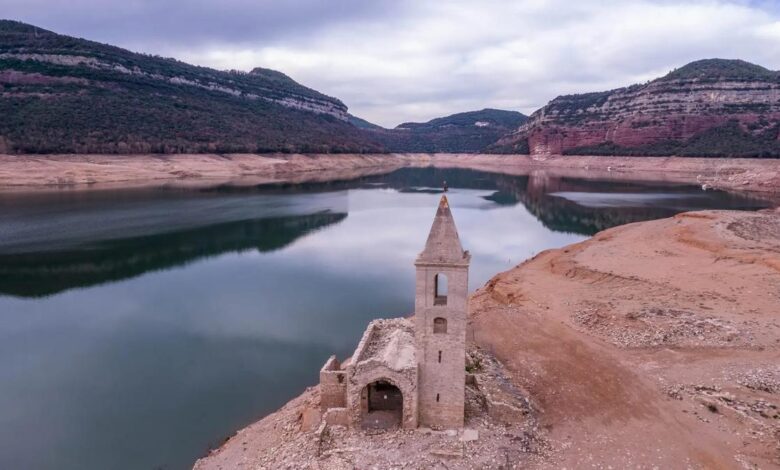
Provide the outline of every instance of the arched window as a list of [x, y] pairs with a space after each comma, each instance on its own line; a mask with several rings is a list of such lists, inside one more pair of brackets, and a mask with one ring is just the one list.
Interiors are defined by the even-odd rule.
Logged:
[[433, 320], [433, 332], [436, 333], [447, 333], [447, 320], [444, 318], [438, 317]]
[[435, 274], [434, 305], [447, 305], [448, 284], [446, 275], [442, 273]]

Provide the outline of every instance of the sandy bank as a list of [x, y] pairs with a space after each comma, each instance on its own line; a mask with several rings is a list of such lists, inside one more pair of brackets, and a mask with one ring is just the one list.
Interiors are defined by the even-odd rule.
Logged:
[[404, 434], [384, 436], [380, 442], [382, 453], [375, 452], [370, 445], [343, 445], [322, 454], [316, 433], [316, 388], [233, 437], [222, 448], [197, 463], [197, 469], [236, 468], [262, 468], [289, 439], [303, 443], [288, 455], [305, 464], [296, 468], [354, 468], [362, 462], [375, 462], [379, 468], [390, 468], [389, 461], [406, 462], [399, 468], [437, 468], [429, 462], [438, 460], [443, 468], [469, 468], [466, 459], [482, 449], [495, 449], [487, 468], [505, 468], [519, 462], [524, 468], [780, 468], [780, 212], [707, 211], [681, 214], [672, 218], [626, 225], [607, 230], [582, 243], [544, 252], [511, 270], [498, 275], [473, 295], [469, 305], [474, 343], [500, 360], [507, 378], [528, 397], [543, 435], [523, 434], [544, 440], [547, 453], [521, 440], [493, 447], [504, 435], [512, 435], [524, 422], [505, 424], [503, 433], [481, 435], [478, 444], [461, 444], [460, 451], [443, 456]]
[[542, 176], [546, 174], [597, 179], [665, 181], [708, 185], [720, 189], [780, 194], [780, 160], [762, 159], [721, 159], [634, 157], [599, 157], [555, 156], [538, 159], [520, 155], [404, 154], [319, 154], [315, 155], [283, 154], [256, 155], [238, 154], [221, 155], [213, 154], [183, 155], [0, 155], [0, 190], [24, 191], [49, 189], [126, 187], [171, 185], [180, 186], [200, 186], [224, 184], [251, 185], [275, 182], [290, 182], [297, 183], [355, 178], [366, 175], [385, 173], [407, 166], [432, 166], [444, 168], [467, 168], [509, 174]]
[[321, 155], [280, 154], [266, 155], [232, 154], [228, 155], [206, 154], [180, 154], [173, 155], [0, 155], [0, 190], [19, 191], [62, 189], [95, 189], [163, 186], [196, 187], [223, 185], [255, 185], [279, 182], [304, 183], [356, 178], [366, 175], [389, 172], [402, 167], [428, 163], [425, 158], [402, 155], [357, 155], [353, 154]]

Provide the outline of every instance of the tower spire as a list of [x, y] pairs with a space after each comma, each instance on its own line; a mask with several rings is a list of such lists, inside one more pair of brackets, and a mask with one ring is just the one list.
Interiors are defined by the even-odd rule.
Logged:
[[463, 250], [446, 195], [442, 195], [438, 207], [433, 223], [428, 236], [424, 250], [420, 253], [417, 259], [418, 262], [449, 263], [462, 263], [467, 257], [467, 253]]

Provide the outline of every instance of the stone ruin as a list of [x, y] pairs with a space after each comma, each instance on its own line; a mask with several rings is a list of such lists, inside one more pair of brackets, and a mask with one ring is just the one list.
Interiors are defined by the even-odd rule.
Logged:
[[341, 363], [332, 355], [320, 371], [320, 405], [325, 423], [368, 430], [398, 427], [412, 429], [423, 426], [433, 429], [460, 429], [464, 425], [466, 340], [469, 253], [463, 250], [446, 196], [442, 196], [425, 247], [415, 261], [416, 273], [415, 312], [412, 318], [373, 320], [364, 333], [352, 357]]

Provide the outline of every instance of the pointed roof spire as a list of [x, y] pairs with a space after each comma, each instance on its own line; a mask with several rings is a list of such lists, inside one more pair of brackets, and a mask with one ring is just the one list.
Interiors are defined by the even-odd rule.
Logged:
[[446, 195], [442, 195], [424, 250], [419, 255], [416, 262], [431, 263], [468, 263], [469, 259], [468, 251], [464, 253]]

